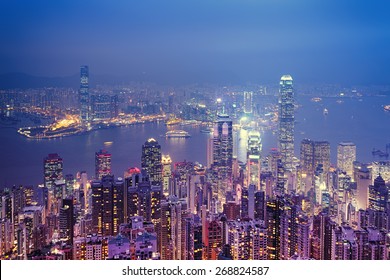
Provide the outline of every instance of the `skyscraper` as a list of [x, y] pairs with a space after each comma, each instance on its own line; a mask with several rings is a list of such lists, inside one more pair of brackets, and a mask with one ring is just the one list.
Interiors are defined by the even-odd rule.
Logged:
[[69, 245], [73, 244], [74, 229], [73, 204], [73, 200], [72, 198], [62, 199], [62, 207], [60, 208], [59, 219], [59, 231], [61, 240], [65, 242]]
[[279, 150], [281, 154], [282, 163], [284, 166], [286, 171], [293, 171], [294, 144], [294, 101], [293, 80], [290, 75], [283, 75], [280, 80], [279, 101], [279, 135], [278, 140]]
[[162, 172], [163, 180], [163, 192], [166, 197], [169, 193], [170, 187], [171, 187], [172, 165], [172, 161], [169, 155], [163, 155], [162, 158], [162, 164], [163, 168]]
[[374, 180], [374, 184], [369, 186], [369, 208], [378, 211], [382, 211], [382, 212], [386, 211], [387, 208], [388, 210], [388, 202], [389, 192], [386, 186], [385, 182], [381, 176], [380, 175]]
[[322, 164], [324, 172], [327, 173], [330, 167], [330, 146], [329, 142], [325, 141], [313, 141], [309, 139], [303, 139], [301, 143], [300, 154], [300, 164], [302, 172], [312, 177], [316, 169], [319, 164]]
[[49, 154], [44, 160], [44, 186], [49, 189], [53, 187], [55, 182], [63, 179], [63, 159], [57, 154]]
[[231, 183], [233, 166], [233, 136], [232, 121], [227, 114], [219, 114], [216, 122], [215, 123], [213, 135], [213, 162], [212, 167], [214, 175], [214, 185], [215, 187], [214, 192], [217, 196], [218, 201], [221, 202], [224, 200], [226, 190]]
[[97, 180], [101, 180], [103, 176], [110, 175], [111, 173], [111, 154], [109, 153], [105, 150], [99, 150], [101, 151], [95, 153], [95, 177]]
[[353, 162], [356, 161], [356, 146], [354, 143], [350, 142], [342, 142], [338, 144], [337, 153], [337, 168], [341, 170], [346, 172], [346, 174], [352, 178], [353, 178]]
[[152, 185], [162, 185], [162, 160], [161, 147], [155, 139], [151, 138], [146, 141], [142, 147], [142, 154], [141, 163], [142, 169], [146, 171], [147, 174]]
[[83, 125], [86, 125], [90, 120], [91, 122], [91, 108], [90, 104], [89, 85], [89, 70], [88, 66], [81, 66], [80, 69], [80, 88], [79, 92], [80, 110], [80, 118]]
[[160, 251], [162, 260], [181, 260], [181, 249], [182, 226], [182, 202], [178, 200], [175, 196], [171, 196], [166, 200], [161, 203], [161, 238], [161, 247]]
[[253, 92], [245, 91], [244, 94], [244, 113], [247, 114], [251, 114], [253, 111], [252, 98], [253, 100]]
[[119, 233], [119, 225], [124, 222], [124, 182], [119, 179], [114, 181], [114, 176], [110, 175], [102, 178], [102, 181], [94, 181], [92, 184], [92, 221], [95, 233], [106, 235], [115, 235]]
[[260, 133], [256, 131], [250, 131], [248, 135], [247, 161], [247, 186], [248, 186], [252, 184], [256, 186], [256, 190], [260, 190], [260, 175], [261, 171], [260, 168], [261, 162], [260, 158], [261, 146], [261, 142]]

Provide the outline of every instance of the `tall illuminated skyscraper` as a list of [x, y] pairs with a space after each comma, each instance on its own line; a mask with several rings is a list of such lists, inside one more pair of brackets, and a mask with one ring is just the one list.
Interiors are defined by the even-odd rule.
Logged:
[[111, 173], [111, 154], [109, 153], [105, 150], [99, 150], [101, 151], [95, 153], [95, 176], [97, 180], [101, 180], [103, 176], [110, 175]]
[[214, 130], [213, 147], [213, 165], [218, 168], [219, 171], [222, 178], [230, 178], [232, 175], [233, 149], [233, 144], [232, 121], [227, 114], [220, 114], [215, 124]]
[[253, 92], [244, 91], [244, 113], [249, 114], [251, 114], [253, 111], [252, 98], [253, 100]]
[[57, 154], [49, 154], [44, 160], [44, 186], [49, 189], [53, 187], [55, 182], [63, 179], [63, 159]]
[[338, 144], [337, 155], [337, 165], [338, 169], [339, 169], [346, 172], [349, 177], [353, 178], [353, 162], [356, 161], [356, 146], [354, 143], [350, 142], [342, 142]]
[[122, 179], [115, 180], [113, 175], [102, 177], [102, 181], [94, 181], [92, 184], [92, 224], [95, 233], [106, 235], [115, 235], [119, 233], [119, 225], [124, 222], [124, 183]]
[[[225, 198], [225, 193], [232, 180], [233, 162], [233, 132], [232, 121], [227, 114], [219, 114], [214, 126], [213, 139], [213, 162], [212, 167], [214, 175], [215, 183], [214, 194], [216, 194], [218, 202], [222, 203]], [[219, 209], [221, 210], [221, 205], [219, 205]]]
[[279, 101], [279, 133], [278, 140], [279, 150], [281, 155], [282, 163], [286, 171], [293, 171], [294, 144], [294, 101], [293, 80], [290, 75], [283, 75], [280, 80]]
[[67, 198], [62, 200], [62, 207], [60, 208], [59, 215], [59, 233], [61, 240], [65, 242], [69, 245], [73, 245], [74, 229], [74, 214], [73, 199], [71, 198]]
[[316, 169], [319, 164], [322, 164], [324, 172], [328, 172], [330, 167], [330, 143], [326, 141], [313, 141], [309, 139], [304, 139], [301, 141], [300, 154], [300, 163], [302, 172], [312, 177]]
[[161, 147], [155, 139], [151, 138], [146, 141], [142, 147], [142, 153], [141, 164], [143, 170], [145, 170], [149, 177], [149, 179], [152, 185], [162, 185], [162, 160]]
[[166, 197], [169, 193], [170, 188], [171, 186], [172, 168], [172, 161], [169, 155], [163, 155], [162, 158], [162, 165], [163, 171], [162, 169], [163, 183], [163, 192]]
[[80, 118], [83, 125], [87, 124], [90, 120], [91, 122], [91, 108], [90, 104], [89, 83], [89, 70], [88, 66], [81, 66], [80, 69], [80, 88], [79, 92], [80, 110]]
[[261, 142], [260, 133], [256, 131], [250, 131], [248, 135], [247, 159], [247, 186], [251, 185], [255, 185], [256, 190], [260, 190], [260, 177], [261, 169], [260, 171], [261, 163], [260, 155], [262, 143]]

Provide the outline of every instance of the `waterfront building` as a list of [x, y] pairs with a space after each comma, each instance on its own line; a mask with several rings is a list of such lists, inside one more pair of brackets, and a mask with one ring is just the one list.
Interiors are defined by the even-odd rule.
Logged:
[[142, 151], [141, 164], [142, 169], [146, 171], [147, 174], [152, 185], [162, 185], [162, 161], [161, 146], [155, 139], [151, 138], [146, 141], [142, 147]]
[[92, 119], [90, 100], [89, 87], [89, 67], [84, 65], [80, 67], [80, 87], [79, 91], [80, 113], [80, 118], [81, 122], [83, 125], [87, 125]]
[[91, 96], [91, 102], [92, 120], [95, 121], [103, 121], [118, 117], [118, 96], [116, 95], [110, 96], [112, 95], [104, 94], [95, 94]]
[[97, 180], [101, 180], [103, 176], [111, 175], [111, 154], [109, 153], [105, 150], [101, 150], [95, 153], [95, 177]]

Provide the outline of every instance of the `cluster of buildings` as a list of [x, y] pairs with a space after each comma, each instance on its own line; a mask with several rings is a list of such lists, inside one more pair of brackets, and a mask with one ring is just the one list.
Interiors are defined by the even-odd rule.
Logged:
[[[193, 162], [172, 162], [170, 156], [162, 154], [161, 145], [153, 138], [146, 140], [141, 149], [141, 165], [124, 171], [123, 176], [115, 177], [111, 171], [111, 153], [102, 149], [95, 154], [95, 172], [92, 176], [80, 171], [76, 176], [63, 174], [63, 159], [57, 154], [50, 154], [44, 160], [44, 184], [36, 187], [19, 186], [4, 190], [1, 195], [0, 256], [4, 259], [73, 259], [82, 260], [121, 259], [208, 260], [223, 259], [246, 260], [390, 260], [390, 199], [389, 194], [390, 166], [387, 162], [365, 164], [356, 161], [356, 146], [349, 142], [338, 143], [336, 167], [330, 163], [330, 142], [307, 139], [301, 140], [299, 158], [294, 155], [294, 90], [291, 75], [281, 77], [278, 109], [278, 148], [266, 155], [262, 150], [261, 133], [249, 125], [246, 161], [241, 163], [233, 154], [233, 121], [221, 106], [208, 142], [206, 165]], [[89, 121], [87, 77], [80, 88], [81, 119]], [[244, 112], [249, 119], [253, 111], [251, 92], [245, 92], [244, 97]]]

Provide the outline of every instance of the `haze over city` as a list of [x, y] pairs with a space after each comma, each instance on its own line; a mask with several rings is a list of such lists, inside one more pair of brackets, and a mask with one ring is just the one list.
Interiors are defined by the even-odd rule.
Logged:
[[76, 69], [83, 64], [89, 65], [95, 75], [109, 75], [123, 81], [143, 80], [168, 84], [178, 84], [198, 82], [213, 82], [236, 83], [256, 82], [269, 83], [285, 73], [294, 73], [295, 80], [301, 83], [338, 83], [350, 85], [386, 84], [390, 75], [389, 63], [390, 55], [390, 20], [387, 13], [390, 4], [386, 1], [312, 1], [308, 0], [290, 1], [255, 1], [251, 0], [237, 1], [149, 1], [51, 1], [6, 1], [0, 3], [1, 44], [0, 49], [0, 74], [15, 72], [44, 77], [69, 76], [77, 74]]

